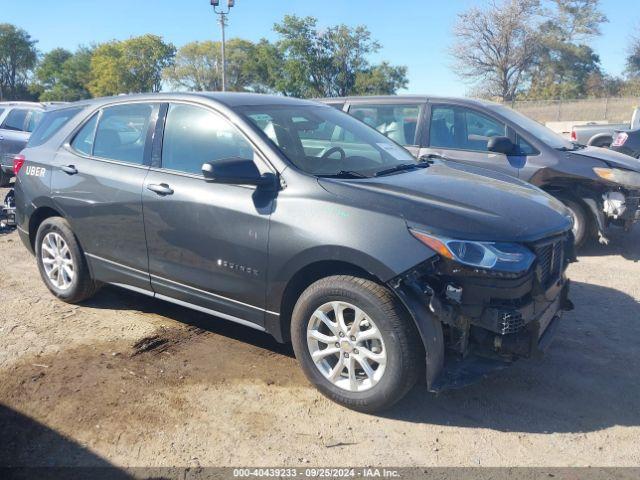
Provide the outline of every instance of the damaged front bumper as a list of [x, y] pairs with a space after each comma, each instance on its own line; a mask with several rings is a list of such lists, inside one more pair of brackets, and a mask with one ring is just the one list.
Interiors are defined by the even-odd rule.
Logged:
[[582, 199], [589, 208], [596, 219], [596, 225], [599, 238], [601, 243], [607, 244], [609, 241], [605, 234], [606, 229], [611, 226], [623, 227], [625, 231], [630, 232], [635, 224], [640, 221], [640, 191], [636, 191], [620, 188], [615, 190], [608, 190], [600, 195], [589, 192], [582, 192]]
[[490, 373], [505, 368], [518, 359], [540, 356], [549, 346], [560, 322], [562, 312], [574, 308], [568, 298], [570, 282], [565, 275], [566, 265], [574, 259], [572, 240], [565, 236], [545, 241], [532, 246], [538, 257], [535, 268], [519, 277], [468, 269], [436, 257], [389, 283], [412, 315], [425, 345], [427, 386], [432, 392], [462, 387], [476, 382]]

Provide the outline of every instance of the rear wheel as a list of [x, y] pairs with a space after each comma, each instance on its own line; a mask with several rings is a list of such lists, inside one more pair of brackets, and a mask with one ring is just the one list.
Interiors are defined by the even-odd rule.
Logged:
[[412, 322], [396, 298], [388, 289], [369, 280], [350, 276], [334, 276], [317, 281], [304, 291], [293, 310], [291, 330], [293, 345], [298, 360], [307, 378], [327, 397], [349, 408], [366, 412], [375, 412], [389, 407], [398, 401], [410, 390], [417, 380], [424, 364], [418, 334]]
[[98, 288], [98, 284], [91, 278], [85, 257], [67, 221], [59, 217], [54, 217], [44, 220], [38, 229], [35, 242], [37, 263], [42, 279], [51, 292], [57, 297], [68, 303], [78, 303], [94, 295]]

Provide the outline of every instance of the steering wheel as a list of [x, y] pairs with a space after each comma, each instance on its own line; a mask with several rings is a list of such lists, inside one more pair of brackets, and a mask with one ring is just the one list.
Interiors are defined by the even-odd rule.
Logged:
[[342, 161], [346, 158], [346, 154], [344, 150], [340, 147], [335, 146], [335, 147], [330, 148], [323, 153], [320, 159], [323, 160], [327, 159], [332, 155], [337, 152], [341, 155], [340, 161]]

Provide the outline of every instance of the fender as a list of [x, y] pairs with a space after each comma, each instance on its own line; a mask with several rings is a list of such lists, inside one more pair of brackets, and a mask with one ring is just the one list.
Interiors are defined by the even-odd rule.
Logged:
[[387, 284], [392, 288], [411, 316], [417, 328], [422, 340], [425, 352], [426, 381], [429, 391], [437, 391], [435, 387], [439, 378], [443, 372], [445, 356], [445, 349], [442, 325], [434, 310], [433, 300], [437, 300], [427, 292], [423, 291], [416, 281], [417, 268], [410, 272], [395, 279]]
[[613, 138], [611, 134], [607, 133], [603, 133], [595, 135], [589, 139], [588, 144], [590, 146], [599, 146], [598, 144], [602, 141], [607, 140], [609, 144], [611, 144], [613, 140]]
[[390, 266], [386, 265], [379, 260], [367, 254], [348, 247], [334, 245], [332, 246], [321, 246], [310, 248], [301, 252], [275, 271], [275, 267], [270, 264], [269, 273], [269, 279], [267, 289], [267, 309], [278, 312], [280, 308], [280, 303], [286, 287], [296, 274], [306, 268], [316, 263], [331, 261], [339, 262], [351, 265], [367, 272], [374, 277], [385, 283], [399, 273]]

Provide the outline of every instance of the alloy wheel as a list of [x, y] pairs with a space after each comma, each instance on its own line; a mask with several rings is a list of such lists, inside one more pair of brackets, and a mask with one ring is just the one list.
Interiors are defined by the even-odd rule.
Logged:
[[41, 249], [41, 260], [46, 274], [51, 283], [57, 288], [61, 290], [67, 290], [71, 285], [75, 276], [75, 268], [71, 252], [66, 242], [62, 236], [55, 232], [48, 232], [42, 240]]
[[346, 302], [335, 301], [321, 305], [312, 315], [307, 326], [307, 345], [314, 364], [326, 379], [339, 388], [352, 392], [361, 392], [373, 388], [383, 377], [387, 360], [387, 354], [382, 334], [369, 315], [356, 306]]

